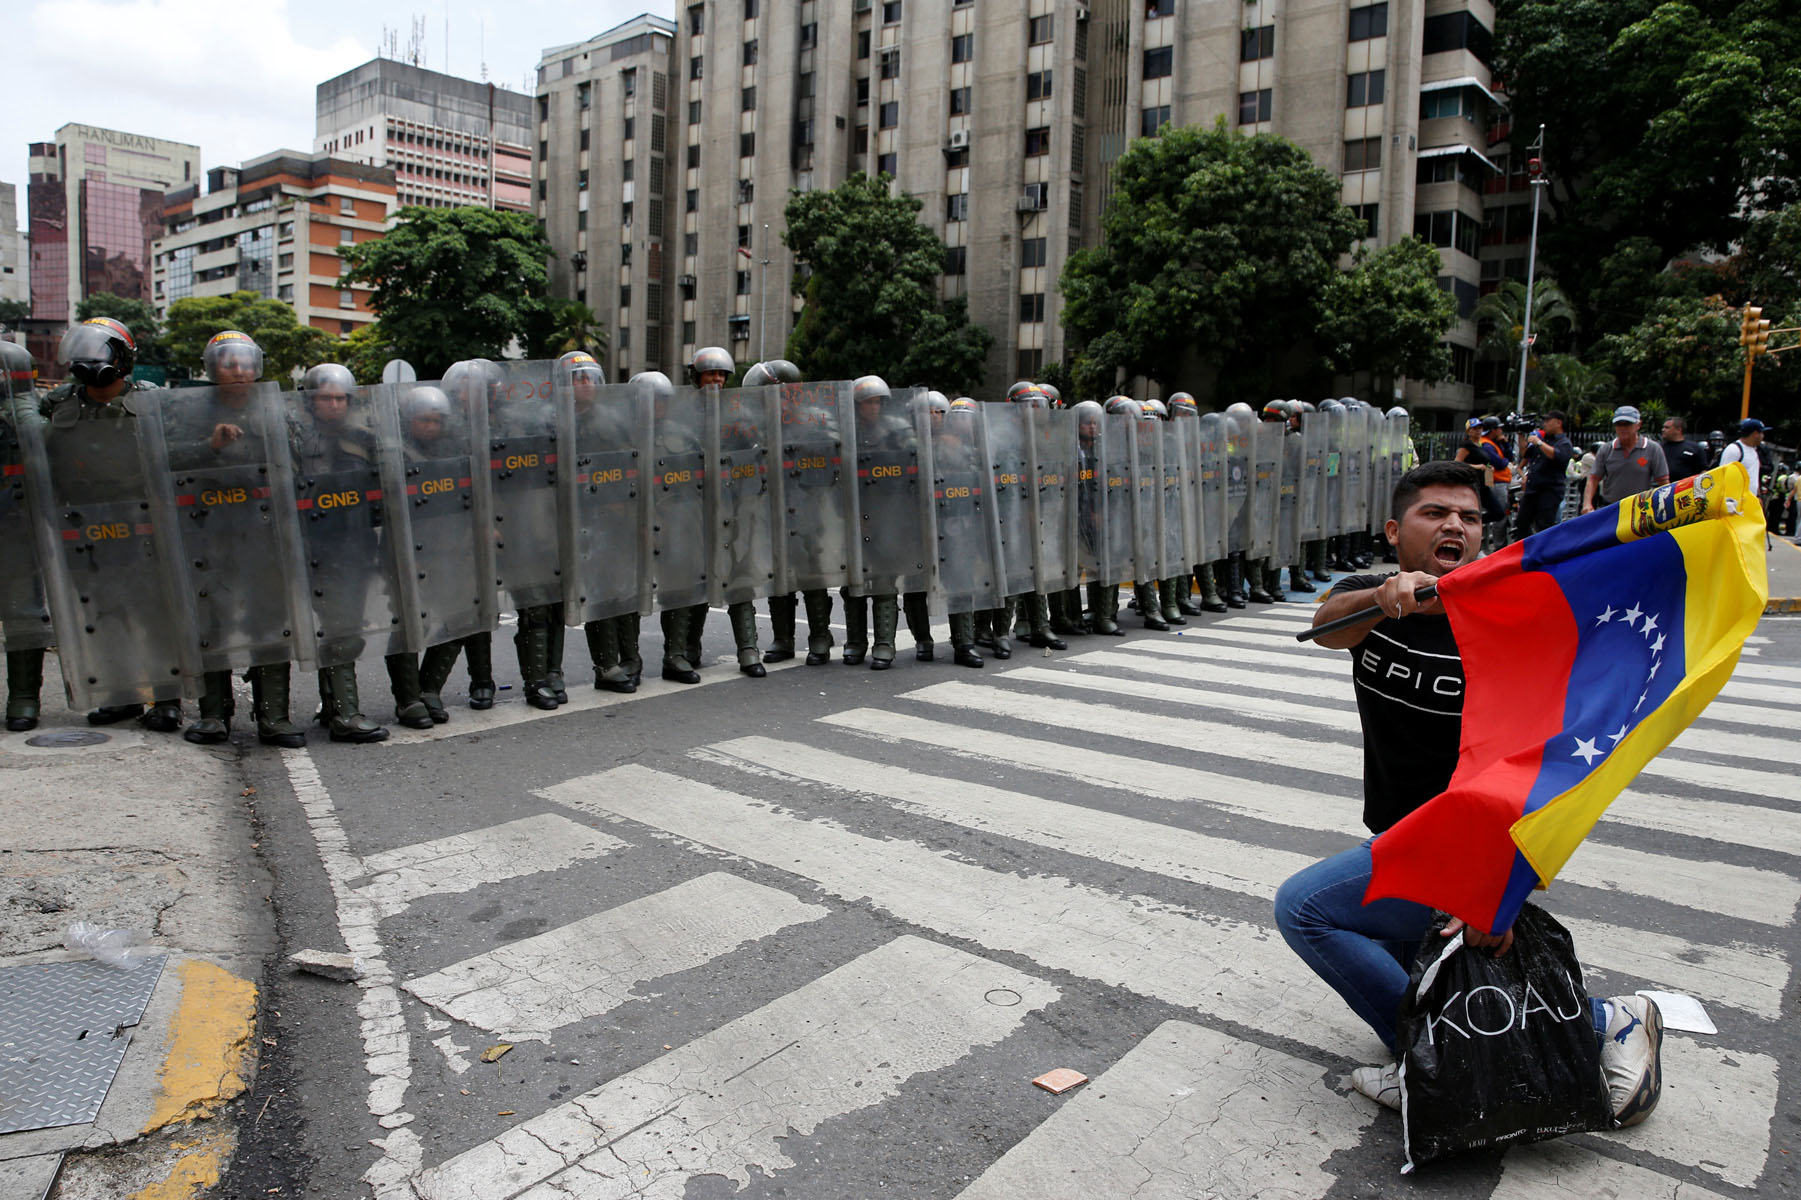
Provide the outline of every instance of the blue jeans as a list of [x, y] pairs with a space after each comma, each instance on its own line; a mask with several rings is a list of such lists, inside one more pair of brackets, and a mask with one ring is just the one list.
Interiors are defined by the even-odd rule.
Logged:
[[[1317, 975], [1327, 982], [1377, 1034], [1392, 1052], [1396, 1052], [1396, 1021], [1417, 950], [1437, 914], [1428, 906], [1393, 898], [1362, 903], [1372, 875], [1371, 839], [1298, 872], [1283, 883], [1275, 898], [1275, 917], [1284, 939]], [[1608, 1024], [1605, 1001], [1591, 1000], [1591, 1015], [1599, 1038]]]

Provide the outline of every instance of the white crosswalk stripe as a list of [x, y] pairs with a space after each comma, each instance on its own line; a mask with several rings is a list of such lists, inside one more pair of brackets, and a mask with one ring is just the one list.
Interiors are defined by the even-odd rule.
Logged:
[[402, 912], [414, 901], [429, 895], [458, 893], [520, 876], [560, 868], [622, 848], [621, 841], [556, 814], [540, 814], [488, 828], [374, 854], [361, 860], [369, 878], [355, 888], [356, 893], [373, 901], [385, 917]]

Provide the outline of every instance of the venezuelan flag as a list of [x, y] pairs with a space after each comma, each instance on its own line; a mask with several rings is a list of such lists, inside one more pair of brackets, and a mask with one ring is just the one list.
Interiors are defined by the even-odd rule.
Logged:
[[1492, 933], [1508, 929], [1530, 893], [1555, 877], [1609, 805], [1640, 771], [1700, 714], [1730, 677], [1767, 601], [1764, 518], [1743, 465], [1736, 462], [1553, 527], [1445, 576], [1438, 588], [1463, 658], [1466, 681], [1459, 765], [1447, 789], [1374, 840], [1374, 872], [1364, 901], [1393, 896], [1431, 905]]

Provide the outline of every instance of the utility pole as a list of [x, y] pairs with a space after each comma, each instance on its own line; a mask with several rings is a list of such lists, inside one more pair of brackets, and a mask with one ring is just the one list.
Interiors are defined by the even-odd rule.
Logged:
[[1541, 198], [1548, 181], [1544, 173], [1543, 159], [1545, 139], [1545, 126], [1540, 124], [1538, 137], [1528, 149], [1528, 169], [1533, 196], [1532, 224], [1530, 240], [1521, 343], [1516, 413], [1523, 413], [1526, 389], [1528, 361], [1533, 338], [1532, 321], [1535, 281], [1536, 251]]
[[767, 268], [770, 263], [768, 247], [769, 227], [768, 222], [762, 225], [763, 233], [763, 257], [760, 261], [758, 347], [758, 362], [767, 361], [766, 353], [767, 281]]

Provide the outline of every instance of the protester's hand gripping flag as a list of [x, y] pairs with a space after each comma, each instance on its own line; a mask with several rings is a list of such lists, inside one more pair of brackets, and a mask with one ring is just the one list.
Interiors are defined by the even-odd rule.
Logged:
[[1618, 793], [1713, 700], [1730, 675], [1768, 600], [1764, 518], [1743, 465], [1736, 462], [1556, 526], [1447, 575], [1437, 586], [1463, 658], [1466, 680], [1459, 765], [1447, 789], [1374, 840], [1374, 873], [1364, 901], [1395, 896], [1431, 905], [1492, 933], [1507, 929], [1534, 888], [1549, 884]]

